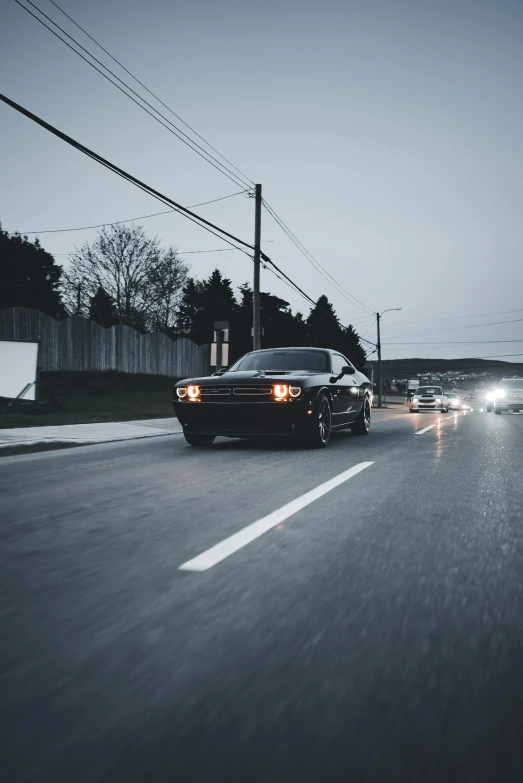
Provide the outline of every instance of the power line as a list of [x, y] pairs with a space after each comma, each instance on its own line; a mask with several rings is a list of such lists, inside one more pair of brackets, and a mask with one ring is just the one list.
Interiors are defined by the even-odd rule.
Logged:
[[[222, 252], [230, 252], [233, 250], [241, 250], [238, 248], [221, 248], [219, 249], [200, 250], [188, 251], [179, 250], [175, 251], [180, 255], [213, 253]], [[55, 253], [51, 251], [47, 251], [54, 257], [67, 257], [73, 254], [71, 253]]]
[[340, 284], [328, 271], [307, 249], [296, 236], [276, 213], [264, 198], [263, 202], [265, 207], [269, 213], [300, 252], [311, 264], [338, 292], [359, 309], [365, 312], [373, 313], [373, 311], [365, 305]]
[[[249, 186], [249, 181], [243, 181], [187, 135], [144, 98], [93, 55], [75, 39], [41, 10], [30, 0], [25, 0], [87, 54], [90, 58], [96, 62], [136, 96], [141, 101], [152, 109], [156, 114], [152, 114], [147, 108], [140, 103], [77, 50], [41, 19], [32, 12], [18, 0], [15, 2], [86, 62], [125, 95], [160, 124], [216, 169], [226, 176], [238, 186], [242, 187]], [[166, 121], [168, 125], [163, 122], [158, 117]]]
[[492, 312], [477, 314], [443, 317], [406, 321], [399, 321], [395, 322], [396, 325], [408, 323], [422, 323], [439, 321], [464, 319], [496, 315], [500, 315], [523, 312], [523, 308], [520, 309], [505, 311]]
[[166, 104], [130, 71], [106, 49], [68, 14], [53, 0], [49, 1], [91, 40], [129, 75], [144, 89], [152, 96], [186, 127], [242, 176], [248, 182], [253, 186], [254, 182], [213, 146]]
[[[164, 211], [134, 218], [94, 225], [74, 228], [36, 231], [27, 231], [15, 232], [21, 235], [56, 233], [71, 232], [98, 228], [132, 222], [166, 214], [172, 214], [175, 210], [167, 210]], [[192, 209], [224, 200], [241, 194], [248, 191], [242, 190], [242, 191], [219, 198], [189, 206], [188, 209]]]
[[0, 99], [13, 108], [67, 143], [129, 182], [186, 217], [190, 220], [242, 252], [251, 257], [249, 253], [233, 244], [229, 239], [253, 251], [252, 246], [247, 243], [192, 212], [187, 208], [170, 199], [118, 167], [91, 150], [49, 124], [20, 105], [0, 93]]
[[413, 342], [397, 342], [383, 343], [384, 345], [391, 346], [395, 345], [400, 346], [425, 345], [443, 346], [450, 345], [466, 345], [510, 343], [523, 342], [523, 339], [512, 339], [508, 340], [487, 340], [465, 341], [459, 341]]
[[[252, 246], [194, 213], [160, 193], [110, 162], [64, 133], [54, 127], [28, 110], [0, 93], [0, 99], [5, 103], [92, 159], [99, 163], [111, 171], [160, 201], [166, 205], [171, 205], [173, 209], [228, 244], [252, 258], [253, 257], [242, 248], [254, 249]], [[262, 252], [262, 258], [265, 263], [269, 264], [297, 290], [308, 301], [317, 308], [317, 303], [308, 295], [266, 255]], [[340, 325], [345, 328], [337, 318], [323, 309], [319, 308]], [[244, 247], [237, 247], [230, 239]], [[370, 341], [364, 340], [369, 344], [375, 346]]]
[[[269, 264], [281, 275], [280, 279], [289, 284], [303, 297], [311, 304], [336, 322], [340, 326], [344, 329], [347, 328], [332, 314], [322, 308], [307, 294], [285, 273], [264, 253], [262, 253], [262, 258], [266, 265]], [[367, 344], [374, 346], [370, 341], [364, 340]], [[269, 270], [273, 272], [273, 269]]]
[[[481, 324], [470, 325], [455, 327], [447, 327], [432, 329], [419, 330], [417, 334], [431, 333], [430, 334], [441, 332], [449, 332], [461, 330], [465, 330], [486, 327], [494, 325], [508, 324], [510, 323], [523, 322], [523, 318], [522, 318], [493, 322], [489, 322]], [[391, 332], [389, 336], [405, 336], [411, 334], [411, 332]]]

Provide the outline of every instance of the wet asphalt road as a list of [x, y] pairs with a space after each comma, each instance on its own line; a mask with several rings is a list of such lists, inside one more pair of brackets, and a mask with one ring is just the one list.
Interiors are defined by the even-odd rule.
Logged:
[[[209, 450], [192, 449], [178, 436], [5, 458], [0, 463], [1, 518], [0, 535], [1, 625], [0, 780], [12, 783], [190, 782], [471, 781], [523, 781], [523, 415], [390, 413], [377, 412], [368, 438], [339, 433], [326, 451], [316, 452], [279, 445], [220, 440]], [[179, 567], [257, 520], [363, 461], [370, 465], [204, 572], [182, 571]]]

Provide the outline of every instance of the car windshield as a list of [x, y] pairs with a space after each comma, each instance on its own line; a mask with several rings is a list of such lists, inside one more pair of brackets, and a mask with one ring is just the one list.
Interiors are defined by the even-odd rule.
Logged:
[[447, 393], [448, 400], [449, 399], [457, 399], [457, 395], [454, 393]]
[[229, 369], [229, 372], [260, 370], [288, 371], [329, 372], [329, 356], [326, 352], [310, 350], [290, 350], [286, 351], [276, 350], [271, 350], [248, 353]]
[[420, 387], [417, 392], [417, 395], [441, 395], [442, 391], [441, 387], [432, 387], [426, 386], [428, 387]]
[[519, 378], [515, 379], [504, 379], [500, 382], [499, 387], [501, 389], [508, 390], [523, 389], [523, 378]]

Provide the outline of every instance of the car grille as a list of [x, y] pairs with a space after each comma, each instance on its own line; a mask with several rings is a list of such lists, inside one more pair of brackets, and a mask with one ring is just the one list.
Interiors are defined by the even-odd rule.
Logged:
[[202, 386], [200, 389], [200, 398], [207, 398], [226, 397], [230, 396], [231, 392], [231, 388], [222, 386]]
[[229, 387], [218, 385], [214, 386], [200, 386], [200, 399], [203, 403], [212, 401], [232, 403], [237, 402], [261, 402], [273, 400], [273, 391], [272, 386], [248, 385]]
[[261, 398], [259, 397], [272, 398], [272, 386], [239, 386], [233, 388], [233, 395], [236, 397], [252, 397]]

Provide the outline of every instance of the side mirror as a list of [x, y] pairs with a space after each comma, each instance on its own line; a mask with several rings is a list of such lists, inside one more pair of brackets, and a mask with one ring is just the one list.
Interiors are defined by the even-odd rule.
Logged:
[[220, 376], [227, 372], [227, 368], [223, 368], [211, 374], [214, 376]]
[[342, 375], [351, 375], [355, 373], [355, 368], [349, 365], [346, 365], [342, 367], [342, 372], [341, 370]]

